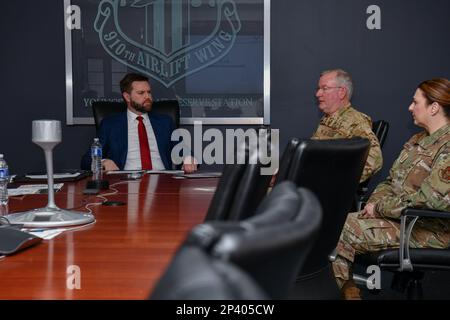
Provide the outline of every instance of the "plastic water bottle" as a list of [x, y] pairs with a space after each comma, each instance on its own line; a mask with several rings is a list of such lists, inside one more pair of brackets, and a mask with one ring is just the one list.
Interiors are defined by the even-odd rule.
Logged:
[[102, 165], [101, 161], [102, 159], [102, 146], [100, 143], [98, 138], [94, 138], [94, 141], [91, 147], [91, 157], [92, 161], [91, 164], [91, 170], [93, 173], [93, 177], [96, 181], [101, 179]]
[[4, 154], [0, 154], [0, 205], [6, 205], [8, 202], [8, 194], [7, 185], [9, 181], [9, 173], [8, 166], [4, 158]]

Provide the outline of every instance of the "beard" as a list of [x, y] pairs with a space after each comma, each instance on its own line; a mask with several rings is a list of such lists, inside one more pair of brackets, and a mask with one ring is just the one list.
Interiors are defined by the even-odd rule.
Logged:
[[130, 104], [132, 108], [139, 112], [143, 113], [147, 113], [151, 111], [152, 103], [152, 101], [151, 100], [147, 100], [150, 102], [147, 104], [145, 104], [147, 101], [142, 104], [140, 104], [132, 100], [131, 100]]

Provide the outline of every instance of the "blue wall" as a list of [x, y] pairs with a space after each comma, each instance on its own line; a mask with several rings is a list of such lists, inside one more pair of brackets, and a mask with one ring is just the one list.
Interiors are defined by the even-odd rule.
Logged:
[[[282, 149], [291, 136], [306, 137], [311, 135], [320, 117], [314, 97], [318, 76], [322, 70], [337, 67], [344, 68], [353, 75], [355, 86], [353, 104], [376, 120], [384, 119], [390, 122], [391, 130], [384, 149], [385, 163], [383, 170], [376, 181], [385, 176], [404, 142], [418, 130], [413, 124], [407, 109], [418, 82], [437, 76], [450, 78], [450, 44], [448, 40], [450, 4], [449, 0], [271, 0], [271, 128], [280, 128]], [[0, 38], [2, 42], [0, 53], [0, 78], [2, 99], [0, 103], [0, 152], [4, 153], [13, 174], [45, 168], [42, 150], [31, 143], [31, 120], [45, 118], [58, 119], [65, 123], [66, 113], [65, 98], [64, 17], [63, 0], [36, 1], [25, 0], [21, 1], [1, 1], [0, 6]], [[95, 132], [94, 126], [69, 126], [63, 125], [63, 142], [54, 149], [55, 169], [77, 168], [82, 154], [88, 146]], [[371, 31], [366, 28], [366, 8], [372, 4], [380, 5], [382, 12], [382, 30]]]

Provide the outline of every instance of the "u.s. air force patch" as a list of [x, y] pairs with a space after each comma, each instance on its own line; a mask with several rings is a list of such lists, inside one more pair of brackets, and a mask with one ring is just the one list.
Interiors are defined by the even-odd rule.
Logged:
[[450, 181], [450, 166], [447, 166], [447, 167], [440, 170], [439, 178], [443, 181], [447, 183], [449, 183]]

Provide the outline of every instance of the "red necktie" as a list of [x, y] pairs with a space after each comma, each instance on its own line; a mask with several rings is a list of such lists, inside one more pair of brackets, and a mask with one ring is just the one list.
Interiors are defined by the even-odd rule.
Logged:
[[143, 117], [139, 115], [136, 119], [138, 120], [138, 132], [140, 148], [141, 161], [142, 169], [145, 170], [152, 170], [152, 164], [150, 150], [148, 140], [148, 138], [145, 126], [143, 122]]

